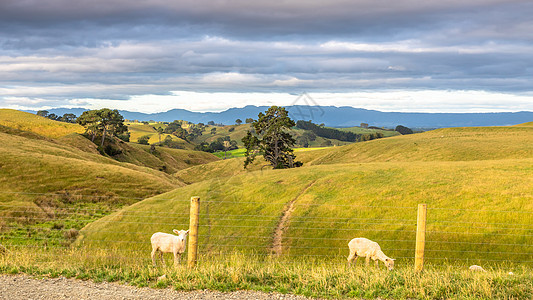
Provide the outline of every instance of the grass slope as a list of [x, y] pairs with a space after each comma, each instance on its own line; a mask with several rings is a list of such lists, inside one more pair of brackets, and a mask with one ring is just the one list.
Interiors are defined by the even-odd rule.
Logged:
[[34, 133], [51, 138], [59, 138], [72, 133], [82, 133], [85, 131], [82, 126], [75, 124], [54, 121], [46, 118], [37, 116], [33, 114], [25, 112], [9, 109], [0, 109], [0, 125]]
[[[188, 167], [218, 160], [213, 154], [196, 151], [171, 149], [158, 147], [153, 151], [147, 146], [116, 140], [109, 144], [122, 153], [111, 157], [101, 155], [94, 143], [79, 134], [84, 129], [76, 125], [49, 120], [35, 115], [12, 110], [1, 110], [0, 139], [0, 217], [0, 244], [35, 243], [39, 245], [49, 245], [66, 244], [75, 237], [76, 230], [112, 211], [145, 198], [171, 190], [185, 184], [169, 174]], [[38, 134], [44, 130], [47, 136]]]
[[429, 209], [427, 259], [483, 259], [478, 252], [490, 253], [490, 260], [532, 261], [533, 255], [528, 248], [532, 241], [533, 218], [529, 215], [533, 210], [533, 159], [509, 160], [500, 161], [442, 162], [409, 162], [321, 165], [288, 170], [266, 170], [199, 182], [143, 201], [91, 224], [84, 228], [80, 242], [89, 247], [110, 246], [149, 253], [149, 237], [154, 232], [188, 227], [188, 199], [196, 194], [203, 199], [201, 215], [200, 246], [203, 253], [237, 249], [267, 255], [272, 244], [274, 231], [289, 203], [295, 200], [290, 223], [283, 233], [284, 252], [292, 256], [313, 255], [331, 255], [342, 261], [347, 253], [347, 243], [352, 237], [363, 236], [379, 241], [387, 255], [398, 258], [413, 257], [417, 203], [428, 203]]
[[459, 128], [444, 128], [418, 134], [394, 137], [349, 145], [344, 147], [331, 148], [318, 153], [316, 158], [311, 164], [327, 164], [359, 162], [414, 161], [463, 161], [509, 159], [518, 158], [533, 158], [533, 128], [525, 126], [512, 126], [510, 127], [481, 127]]

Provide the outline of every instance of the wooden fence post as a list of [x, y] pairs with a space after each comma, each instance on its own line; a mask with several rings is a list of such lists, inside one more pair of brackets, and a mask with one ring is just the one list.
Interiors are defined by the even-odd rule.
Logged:
[[196, 265], [197, 260], [198, 238], [199, 216], [200, 198], [198, 197], [192, 197], [190, 207], [190, 222], [189, 229], [188, 252], [188, 267], [193, 269]]
[[415, 272], [421, 272], [423, 268], [424, 260], [425, 238], [426, 226], [427, 204], [418, 204], [417, 222], [416, 241], [415, 264]]

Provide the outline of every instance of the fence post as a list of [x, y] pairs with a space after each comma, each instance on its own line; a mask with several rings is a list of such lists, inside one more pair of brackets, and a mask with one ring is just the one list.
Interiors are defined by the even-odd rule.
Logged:
[[198, 238], [199, 216], [200, 198], [195, 196], [196, 197], [191, 197], [190, 212], [189, 238], [188, 243], [188, 267], [193, 269], [196, 265], [197, 260]]
[[425, 238], [426, 226], [427, 204], [418, 204], [417, 222], [416, 241], [415, 264], [415, 272], [421, 272], [423, 268], [424, 260]]

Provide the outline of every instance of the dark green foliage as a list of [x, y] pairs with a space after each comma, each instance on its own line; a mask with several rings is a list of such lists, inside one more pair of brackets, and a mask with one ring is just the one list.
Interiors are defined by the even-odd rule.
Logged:
[[236, 128], [232, 127], [227, 130], [230, 132], [232, 132], [236, 130], [234, 129]]
[[413, 134], [413, 132], [410, 128], [400, 125], [399, 125], [395, 128], [395, 132], [396, 131], [403, 135], [409, 134]]
[[76, 118], [77, 118], [75, 114], [67, 113], [63, 115], [58, 121], [69, 123], [76, 123]]
[[124, 133], [128, 131], [127, 126], [123, 123], [124, 121], [123, 116], [118, 111], [105, 108], [98, 110], [92, 110], [83, 112], [81, 116], [75, 121], [86, 128], [86, 133], [92, 137], [91, 140], [94, 142], [96, 135], [101, 135], [101, 140], [100, 147], [104, 147], [104, 142], [107, 135], [112, 136], [116, 136]]
[[230, 140], [230, 136], [226, 136], [222, 137], [218, 137], [216, 141], [210, 142], [212, 143], [203, 142], [195, 146], [195, 150], [200, 151], [209, 152], [211, 153], [219, 151], [228, 151], [237, 149], [237, 142], [234, 140]]
[[302, 165], [300, 161], [295, 161], [295, 156], [292, 148], [296, 142], [294, 138], [286, 131], [295, 125], [294, 121], [289, 118], [287, 110], [282, 107], [272, 106], [267, 110], [265, 114], [259, 112], [258, 120], [252, 122], [252, 126], [255, 132], [248, 131], [246, 136], [242, 140], [246, 149], [244, 167], [253, 162], [257, 154], [261, 153], [266, 160], [269, 161], [274, 169], [280, 169], [298, 167]]
[[346, 132], [331, 128], [323, 127], [315, 124], [310, 121], [300, 120], [296, 122], [296, 127], [302, 129], [306, 130], [310, 130], [318, 136], [325, 138], [332, 139], [336, 139], [342, 141], [352, 142], [356, 142], [358, 138], [357, 134], [350, 132]]
[[114, 147], [110, 144], [108, 144], [103, 148], [103, 152], [108, 155], [110, 156], [114, 156], [122, 154], [123, 152], [122, 150]]
[[126, 132], [119, 134], [116, 135], [116, 137], [125, 142], [130, 142], [130, 133], [131, 132], [127, 131]]
[[246, 118], [245, 123], [249, 124], [253, 122], [255, 120], [252, 118]]
[[137, 141], [140, 144], [148, 145], [149, 143], [150, 135], [145, 135], [140, 137], [139, 137]]
[[162, 145], [166, 146], [170, 148], [179, 149], [183, 149], [183, 147], [178, 141], [174, 141], [171, 136], [166, 136], [164, 140], [161, 144]]
[[236, 118], [235, 123], [238, 125], [242, 124], [242, 120], [241, 119], [237, 119]]
[[38, 116], [44, 117], [46, 118], [48, 116], [49, 112], [45, 110], [40, 110], [35, 114]]

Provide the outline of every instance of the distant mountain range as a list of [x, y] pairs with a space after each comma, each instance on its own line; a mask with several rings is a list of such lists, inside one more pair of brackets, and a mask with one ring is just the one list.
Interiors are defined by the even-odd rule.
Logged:
[[[358, 126], [362, 123], [366, 123], [372, 126], [391, 128], [401, 125], [413, 128], [469, 127], [474, 126], [500, 126], [513, 125], [533, 121], [533, 112], [472, 113], [413, 113], [385, 112], [349, 107], [319, 106], [304, 106], [297, 105], [286, 107], [290, 113], [290, 117], [294, 120], [311, 120], [315, 123], [319, 124], [323, 123], [327, 126], [334, 127], [345, 127]], [[194, 123], [214, 121], [215, 123], [234, 124], [236, 119], [240, 119], [244, 122], [247, 117], [256, 119], [258, 114], [267, 110], [268, 106], [246, 106], [242, 108], [231, 108], [222, 112], [210, 112], [202, 113], [179, 109], [173, 109], [165, 112], [150, 114], [126, 111], [120, 111], [124, 118], [129, 120], [170, 122], [176, 120], [186, 120]], [[62, 115], [66, 113], [72, 113], [78, 116], [87, 109], [81, 108], [57, 108], [47, 110], [57, 115]], [[27, 111], [33, 113], [37, 111]]]

